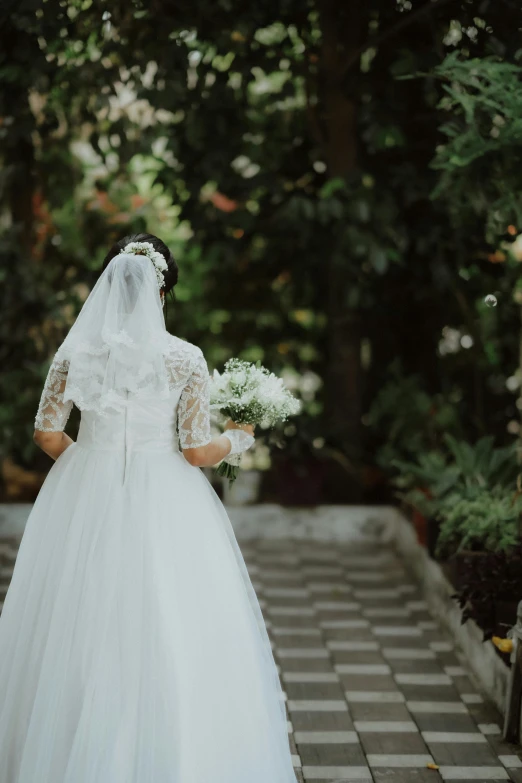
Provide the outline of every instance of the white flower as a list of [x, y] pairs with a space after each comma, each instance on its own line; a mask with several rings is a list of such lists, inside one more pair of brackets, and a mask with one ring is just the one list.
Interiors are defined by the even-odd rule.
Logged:
[[121, 252], [130, 254], [143, 255], [147, 256], [151, 261], [154, 266], [159, 289], [161, 289], [164, 284], [164, 277], [163, 273], [168, 269], [168, 265], [163, 255], [154, 249], [153, 245], [149, 242], [136, 242], [127, 244]]
[[210, 396], [212, 409], [218, 409], [225, 415], [241, 421], [258, 424], [263, 428], [268, 428], [298, 412], [301, 404], [284, 385], [283, 381], [265, 368], [232, 358], [227, 364], [223, 375], [215, 372], [211, 380]]
[[458, 20], [451, 20], [449, 29], [443, 39], [443, 44], [447, 46], [454, 46], [459, 43], [462, 38], [462, 26]]

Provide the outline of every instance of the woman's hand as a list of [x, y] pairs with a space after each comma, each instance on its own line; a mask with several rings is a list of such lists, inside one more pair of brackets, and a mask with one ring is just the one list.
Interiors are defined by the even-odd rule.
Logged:
[[225, 425], [224, 429], [240, 429], [244, 431], [250, 435], [254, 436], [254, 426], [250, 424], [239, 424], [235, 422], [230, 418]]
[[[222, 434], [212, 439], [210, 443], [202, 447], [186, 448], [182, 450], [184, 457], [191, 465], [199, 467], [210, 466], [217, 464], [230, 454], [231, 450], [231, 439]], [[229, 418], [225, 425], [224, 430], [237, 429], [242, 430], [253, 437], [254, 431], [254, 426], [247, 424], [238, 424]]]

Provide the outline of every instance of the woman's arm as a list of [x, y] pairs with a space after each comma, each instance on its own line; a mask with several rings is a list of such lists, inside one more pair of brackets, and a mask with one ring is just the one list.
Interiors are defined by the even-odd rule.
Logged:
[[33, 440], [42, 450], [55, 460], [74, 442], [65, 432], [51, 432], [35, 429], [34, 431]]
[[[232, 451], [232, 441], [224, 434], [214, 438], [206, 445], [194, 448], [185, 448], [182, 450], [184, 456], [192, 465], [200, 467], [206, 467], [214, 465], [218, 463]], [[252, 425], [238, 425], [230, 419], [225, 426], [225, 430], [240, 430], [249, 436], [253, 436], [254, 432]], [[243, 439], [245, 445], [251, 441], [248, 437]]]
[[215, 465], [231, 453], [241, 453], [253, 444], [253, 427], [249, 425], [238, 425], [230, 420], [225, 427], [225, 431], [231, 431], [230, 438], [225, 434], [212, 438], [210, 424], [210, 381], [207, 365], [203, 355], [200, 351], [195, 358], [191, 374], [181, 394], [178, 409], [178, 427], [180, 447], [184, 456], [190, 464], [200, 467]]
[[67, 364], [55, 358], [49, 369], [40, 400], [38, 411], [35, 420], [35, 428], [33, 436], [33, 440], [41, 449], [55, 460], [75, 441], [63, 432], [72, 408], [72, 401], [64, 402], [63, 395], [67, 378]]

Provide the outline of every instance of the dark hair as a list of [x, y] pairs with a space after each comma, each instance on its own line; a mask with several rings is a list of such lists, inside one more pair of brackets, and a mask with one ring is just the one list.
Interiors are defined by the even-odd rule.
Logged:
[[104, 260], [102, 270], [103, 271], [111, 260], [122, 251], [127, 244], [137, 242], [148, 242], [153, 245], [154, 249], [163, 255], [167, 263], [168, 268], [164, 273], [164, 291], [165, 295], [173, 289], [178, 280], [178, 267], [172, 253], [164, 242], [154, 235], [147, 233], [137, 233], [126, 236], [114, 243]]

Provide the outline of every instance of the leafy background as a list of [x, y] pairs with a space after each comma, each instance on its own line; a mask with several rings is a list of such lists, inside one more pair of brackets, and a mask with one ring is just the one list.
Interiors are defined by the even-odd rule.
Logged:
[[[212, 370], [233, 355], [260, 361], [286, 377], [305, 400], [305, 414], [279, 434], [263, 496], [295, 502], [352, 502], [389, 499], [388, 476], [393, 458], [406, 459], [436, 446], [444, 430], [472, 442], [487, 433], [503, 446], [516, 443], [519, 435], [520, 339], [519, 245], [522, 113], [520, 83], [522, 11], [509, 0], [352, 0], [267, 0], [258, 4], [236, 0], [97, 2], [92, 0], [3, 2], [0, 11], [0, 260], [1, 264], [0, 403], [3, 496], [14, 500], [32, 496], [50, 462], [32, 444], [33, 421], [49, 362], [93, 284], [110, 243], [128, 232], [146, 229], [161, 236], [173, 248], [182, 274], [167, 316], [170, 330], [202, 346]], [[484, 303], [487, 295], [496, 296], [496, 308]]]

